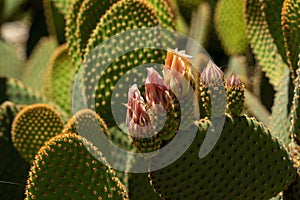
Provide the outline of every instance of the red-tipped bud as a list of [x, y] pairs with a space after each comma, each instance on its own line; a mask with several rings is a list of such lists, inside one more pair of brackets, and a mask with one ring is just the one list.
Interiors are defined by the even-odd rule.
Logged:
[[147, 134], [150, 129], [150, 117], [147, 112], [145, 103], [136, 84], [135, 84], [129, 89], [128, 96], [128, 104], [126, 105], [128, 109], [127, 110], [126, 122], [128, 129], [129, 133], [135, 135], [142, 135]]
[[224, 79], [224, 74], [222, 70], [216, 65], [211, 61], [209, 59], [209, 61], [206, 66], [203, 70], [201, 74], [201, 80], [205, 83], [209, 85], [213, 85], [223, 83]]
[[149, 105], [150, 109], [152, 109], [156, 107], [161, 107], [165, 109], [166, 109], [170, 106], [171, 102], [171, 98], [169, 94], [169, 87], [165, 84], [163, 79], [159, 74], [159, 73], [152, 68], [147, 68], [148, 74], [148, 75], [145, 81], [146, 97], [147, 104]]
[[226, 84], [228, 88], [233, 87], [239, 87], [243, 86], [243, 84], [236, 74], [235, 73], [234, 71], [228, 78]]
[[191, 69], [189, 61], [192, 57], [192, 56], [185, 54], [185, 51], [178, 51], [177, 49], [173, 50], [169, 49], [167, 53], [167, 56], [165, 62], [164, 71], [163, 69], [164, 79], [165, 83], [169, 86], [171, 90], [178, 98], [186, 96], [190, 91], [191, 87], [190, 85], [190, 81], [194, 79], [191, 73]]

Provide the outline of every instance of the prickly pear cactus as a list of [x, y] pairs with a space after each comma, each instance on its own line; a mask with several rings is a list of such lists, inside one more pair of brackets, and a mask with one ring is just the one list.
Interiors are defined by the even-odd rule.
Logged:
[[243, 1], [239, 0], [221, 0], [217, 2], [214, 20], [217, 33], [227, 54], [232, 55], [245, 53], [248, 47], [248, 41], [246, 35], [246, 29], [245, 22], [243, 18]]
[[[98, 150], [89, 142], [82, 137], [75, 134], [67, 133], [55, 137], [48, 141], [38, 152], [29, 173], [29, 177], [27, 181], [26, 190], [26, 199], [46, 199], [74, 198], [74, 193], [78, 198], [97, 199], [128, 199], [128, 195], [124, 187], [116, 176], [113, 170], [109, 166]], [[96, 158], [89, 152], [91, 151], [95, 152], [99, 156]]]
[[[0, 199], [155, 199], [299, 199], [299, 58], [299, 21], [299, 1], [295, 0], [209, 0], [205, 1], [199, 0], [44, 0], [34, 5], [23, 0], [0, 0], [0, 53], [0, 149]], [[169, 150], [178, 155], [178, 159], [169, 163], [163, 168], [157, 168], [163, 148], [169, 145]], [[145, 173], [130, 173], [141, 164], [137, 158], [147, 158], [154, 155]], [[185, 141], [193, 132], [196, 137], [190, 139], [191, 144], [179, 155], [179, 148], [173, 140]], [[15, 24], [23, 24], [28, 39], [27, 43], [17, 44], [19, 29]], [[198, 42], [205, 46], [209, 55], [204, 51], [196, 55], [194, 43]], [[177, 37], [176, 31], [189, 34], [188, 41]], [[130, 154], [120, 155], [114, 151], [116, 147]], [[32, 40], [39, 41], [32, 52]], [[19, 55], [15, 47], [29, 54]], [[115, 164], [122, 164], [123, 171], [113, 170], [120, 169]], [[14, 34], [5, 34], [12, 28]], [[114, 146], [106, 145], [106, 140]], [[27, 6], [20, 7], [20, 2]], [[223, 119], [225, 124], [219, 125]]]
[[65, 44], [56, 49], [53, 55], [51, 56], [49, 64], [45, 74], [45, 82], [43, 91], [46, 97], [54, 102], [67, 113], [70, 114], [71, 112], [71, 99], [72, 95], [71, 95], [74, 76], [74, 73], [70, 57], [68, 56], [68, 52], [67, 45]]
[[40, 94], [17, 79], [5, 77], [1, 77], [0, 80], [0, 94], [1, 92], [0, 102], [2, 103], [7, 100], [12, 101], [18, 104], [29, 104], [42, 102], [46, 102], [46, 99]]
[[21, 156], [29, 162], [33, 161], [34, 156], [39, 149], [47, 140], [56, 135], [60, 134], [63, 128], [63, 123], [61, 115], [53, 108], [46, 104], [34, 104], [28, 106], [16, 115], [12, 124], [12, 140], [16, 149], [20, 152]]
[[[281, 191], [286, 189], [296, 178], [296, 171], [293, 167], [293, 163], [284, 146], [275, 138], [271, 136], [270, 131], [254, 119], [244, 116], [236, 116], [234, 117], [226, 116], [226, 122], [217, 143], [209, 154], [205, 158], [199, 159], [199, 150], [203, 140], [209, 129], [215, 126], [209, 120], [203, 119], [198, 122], [199, 129], [196, 137], [192, 144], [180, 158], [165, 168], [156, 171], [150, 172], [151, 183], [155, 190], [163, 199], [172, 199], [176, 198], [183, 199], [222, 199], [226, 198], [235, 199], [267, 199], [276, 195]], [[155, 165], [155, 160], [152, 164]]]

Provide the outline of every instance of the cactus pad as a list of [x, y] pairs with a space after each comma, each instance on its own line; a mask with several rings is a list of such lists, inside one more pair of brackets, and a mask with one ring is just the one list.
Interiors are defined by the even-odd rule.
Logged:
[[75, 59], [81, 60], [82, 59], [84, 54], [84, 50], [87, 44], [87, 42], [94, 28], [96, 27], [99, 20], [105, 13], [116, 1], [116, 0], [105, 1], [89, 0], [83, 0], [77, 15], [76, 22], [77, 27], [78, 27], [74, 33], [77, 39], [75, 45], [77, 46], [74, 48], [79, 49], [75, 52], [80, 52], [80, 54], [74, 55], [73, 56], [79, 57]]
[[42, 92], [43, 87], [41, 87], [44, 83], [44, 75], [46, 71], [50, 57], [57, 47], [58, 45], [56, 39], [53, 37], [47, 37], [41, 39], [34, 49], [25, 66], [23, 75], [21, 80], [28, 86], [37, 91]]
[[20, 105], [18, 105], [12, 102], [8, 101], [6, 101], [0, 105], [0, 137], [4, 137], [8, 140], [10, 140], [10, 138], [11, 126], [14, 118], [20, 110], [24, 108], [26, 106]]
[[285, 75], [285, 70], [287, 67], [286, 63], [283, 60], [268, 28], [268, 24], [265, 15], [266, 15], [263, 11], [263, 7], [264, 5], [262, 1], [252, 0], [248, 0], [245, 4], [245, 9], [246, 29], [248, 38], [259, 65], [261, 66], [263, 71], [266, 72], [266, 75], [269, 79], [271, 84], [274, 86], [275, 90], [278, 90], [279, 84], [281, 83], [282, 79]]
[[239, 0], [220, 0], [217, 4], [214, 18], [215, 22], [215, 27], [224, 49], [227, 54], [230, 55], [242, 54], [245, 53], [248, 47], [248, 41], [246, 35], [246, 25], [244, 21], [243, 14], [243, 1]]
[[0, 95], [1, 93], [0, 99], [0, 103], [2, 103], [7, 100], [11, 101], [18, 104], [28, 104], [44, 102], [46, 101], [44, 97], [37, 92], [33, 90], [27, 86], [22, 82], [16, 79], [10, 78], [0, 77]]
[[293, 101], [291, 112], [291, 123], [290, 134], [292, 134], [292, 136], [299, 144], [300, 140], [300, 119], [299, 121], [300, 115], [300, 107], [299, 103], [300, 93], [300, 71], [298, 68], [297, 72], [296, 70], [297, 76], [295, 80], [294, 96]]
[[297, 66], [299, 59], [298, 55], [300, 54], [300, 33], [299, 35], [300, 29], [300, 2], [296, 0], [285, 0], [283, 4], [282, 13], [282, 22], [283, 33], [285, 37], [285, 43], [287, 50], [287, 58], [291, 69], [295, 72], [299, 65]]
[[277, 46], [278, 52], [281, 56], [283, 60], [287, 63], [286, 52], [286, 48], [284, 45], [284, 41], [281, 17], [282, 6], [284, 0], [279, 0], [275, 1], [269, 0], [263, 0], [262, 3], [262, 7], [264, 14], [265, 12], [265, 17], [268, 27], [268, 29], [274, 41], [274, 44]]
[[[96, 28], [91, 36], [86, 52], [91, 52], [87, 58], [86, 56], [86, 61], [81, 67], [86, 74], [84, 75], [85, 79], [86, 91], [89, 106], [95, 106], [96, 111], [104, 120], [108, 127], [114, 126], [110, 105], [112, 93], [117, 82], [126, 72], [135, 67], [143, 64], [156, 62], [157, 63], [161, 63], [163, 58], [162, 52], [158, 50], [146, 49], [144, 46], [148, 44], [153, 46], [159, 43], [157, 33], [153, 33], [150, 38], [144, 36], [143, 31], [138, 31], [126, 32], [120, 37], [113, 38], [109, 40], [107, 45], [102, 45], [103, 48], [96, 48], [92, 51], [92, 49], [105, 40], [123, 31], [138, 28], [152, 27], [158, 25], [158, 21], [156, 18], [155, 13], [148, 4], [143, 1], [135, 1], [122, 0], [112, 6], [106, 14], [101, 19]], [[128, 45], [137, 50], [125, 53], [128, 48]], [[97, 87], [92, 87], [95, 81], [99, 81]], [[113, 57], [121, 53], [121, 57], [117, 58]], [[115, 29], [111, 29], [110, 27], [116, 27]], [[98, 77], [100, 73], [102, 77]], [[124, 18], [120, 16], [125, 16]]]
[[290, 81], [289, 78], [289, 70], [290, 69], [286, 68], [285, 73], [285, 77], [283, 77], [281, 82], [275, 95], [274, 102], [272, 109], [271, 121], [270, 128], [272, 132], [273, 135], [281, 139], [283, 143], [287, 146], [290, 142], [290, 136], [289, 131], [291, 123], [291, 121], [289, 118], [289, 112], [288, 108], [289, 102], [289, 92], [288, 94]]
[[71, 63], [71, 58], [68, 56], [67, 47], [66, 45], [62, 45], [55, 51], [50, 60], [47, 71], [46, 70], [45, 78], [44, 93], [46, 97], [54, 102], [67, 113], [71, 114], [71, 100], [72, 94], [71, 95], [72, 88], [73, 78], [73, 69]]
[[51, 107], [46, 104], [34, 104], [28, 106], [18, 113], [13, 122], [12, 127], [12, 140], [15, 146], [18, 150], [24, 159], [30, 162], [33, 160], [34, 156], [39, 149], [47, 140], [56, 135], [60, 134], [63, 128], [63, 124], [61, 115], [55, 110]]
[[141, 198], [142, 196], [143, 198], [143, 200], [159, 200], [161, 199], [158, 193], [155, 192], [150, 184], [150, 180], [148, 176], [148, 173], [133, 173], [129, 175], [129, 184], [128, 182], [129, 188], [129, 198], [133, 200], [136, 200]]
[[[62, 198], [66, 199], [73, 198], [75, 194], [80, 199], [121, 199], [123, 200], [128, 199], [127, 193], [124, 187], [121, 183], [118, 178], [115, 177], [115, 173], [105, 161], [100, 152], [90, 143], [80, 136], [73, 134], [63, 134], [55, 137], [50, 140], [40, 149], [30, 170], [26, 188], [26, 199], [57, 199]], [[96, 152], [99, 157], [98, 160], [91, 155], [90, 151]]]
[[13, 46], [9, 45], [2, 41], [0, 41], [0, 76], [5, 76], [13, 78], [20, 79], [21, 78], [22, 70], [22, 65], [17, 55], [17, 53]]
[[[207, 156], [201, 159], [198, 157], [200, 147], [206, 134], [213, 134], [213, 132], [207, 133], [209, 126], [213, 126], [210, 121], [204, 119], [199, 121], [199, 127], [197, 135], [192, 144], [180, 158], [165, 168], [156, 171], [150, 172], [151, 183], [157, 192], [165, 199], [266, 199], [271, 198], [287, 188], [295, 179], [297, 174], [292, 162], [287, 151], [279, 141], [271, 136], [269, 130], [260, 123], [253, 119], [245, 116], [234, 117], [226, 116], [225, 124], [218, 142]], [[156, 161], [153, 161], [154, 166]]]

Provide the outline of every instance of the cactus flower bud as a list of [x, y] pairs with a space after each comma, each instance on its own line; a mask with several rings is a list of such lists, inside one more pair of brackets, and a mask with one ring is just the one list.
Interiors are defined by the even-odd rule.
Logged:
[[245, 100], [244, 91], [244, 85], [241, 80], [237, 77], [237, 75], [233, 72], [229, 77], [226, 82], [227, 103], [227, 112], [232, 114], [233, 115], [239, 115], [242, 113], [244, 105], [244, 98]]
[[135, 84], [129, 89], [128, 96], [127, 113], [126, 120], [126, 124], [128, 128], [129, 133], [134, 135], [136, 136], [143, 135], [147, 134], [150, 129], [150, 117], [147, 112], [146, 107], [146, 105], [136, 84]]
[[190, 84], [190, 80], [193, 80], [193, 78], [189, 61], [192, 57], [192, 56], [185, 54], [185, 51], [178, 51], [177, 49], [173, 50], [169, 49], [167, 53], [167, 56], [165, 61], [165, 65], [163, 70], [164, 78], [165, 83], [169, 86], [172, 92], [179, 98], [186, 96], [190, 91], [191, 87]]
[[218, 67], [213, 62], [209, 60], [209, 61], [206, 66], [203, 70], [201, 74], [201, 80], [205, 83], [209, 85], [217, 85], [221, 83], [223, 83], [224, 79], [224, 74], [222, 70]]
[[170, 106], [171, 102], [171, 98], [169, 94], [169, 88], [165, 83], [163, 79], [157, 71], [156, 71], [152, 68], [147, 68], [148, 74], [148, 75], [145, 81], [146, 98], [147, 104], [148, 104], [150, 109], [166, 109]]
[[229, 77], [227, 80], [226, 84], [228, 88], [231, 87], [238, 87], [242, 86], [243, 88], [243, 83], [241, 81], [237, 76], [235, 72], [233, 72]]

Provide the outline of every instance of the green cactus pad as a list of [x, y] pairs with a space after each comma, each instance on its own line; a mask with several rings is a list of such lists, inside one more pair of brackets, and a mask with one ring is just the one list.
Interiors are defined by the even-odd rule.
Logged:
[[54, 102], [67, 113], [71, 114], [71, 99], [72, 95], [71, 93], [73, 84], [74, 74], [71, 62], [71, 58], [68, 55], [67, 45], [62, 45], [57, 49], [51, 57], [45, 76], [44, 93], [46, 97]]
[[14, 103], [9, 101], [6, 101], [0, 105], [0, 137], [4, 137], [8, 140], [10, 140], [10, 138], [11, 126], [14, 118], [20, 110], [24, 108], [26, 106], [22, 105], [18, 105]]
[[[78, 48], [77, 47], [77, 39], [78, 39], [75, 34], [76, 30], [77, 30], [77, 26], [76, 22], [77, 16], [79, 12], [81, 4], [82, 4], [83, 0], [78, 0], [76, 1], [72, 1], [72, 5], [71, 5], [68, 13], [66, 17], [66, 23], [65, 34], [66, 40], [68, 45], [69, 53], [72, 57], [72, 61], [73, 65], [77, 63], [79, 57], [76, 55], [80, 55], [80, 52]], [[79, 62], [81, 60], [80, 58]]]
[[[80, 131], [83, 130], [87, 129], [88, 130], [92, 130], [97, 131], [99, 128], [100, 127], [102, 132], [106, 134], [104, 135], [108, 135], [108, 131], [105, 123], [95, 112], [89, 109], [83, 109], [74, 114], [64, 127], [63, 131], [61, 132], [66, 133], [72, 133], [81, 134]], [[87, 138], [89, 138], [89, 136], [84, 136]], [[94, 131], [88, 131], [92, 133]]]
[[11, 125], [13, 120], [16, 114], [24, 107], [8, 101], [1, 104], [0, 109], [0, 147], [1, 151], [0, 156], [1, 163], [0, 168], [0, 199], [13, 199], [17, 200], [20, 199], [24, 199], [24, 184], [26, 183], [27, 173], [29, 169], [29, 163], [22, 158], [17, 150], [14, 146], [11, 140]]
[[296, 72], [297, 76], [295, 80], [295, 84], [293, 102], [291, 112], [291, 121], [290, 134], [293, 134], [291, 135], [299, 144], [300, 140], [300, 107], [299, 102], [300, 96], [300, 70], [299, 68]]
[[246, 35], [246, 25], [243, 16], [243, 1], [239, 0], [221, 0], [217, 2], [214, 19], [215, 25], [216, 30], [225, 51], [228, 55], [232, 55], [241, 54], [245, 53], [248, 47], [248, 41]]
[[[79, 45], [80, 50], [83, 51], [86, 46], [88, 40], [93, 30], [97, 25], [97, 23], [102, 16], [106, 13], [106, 11], [110, 9], [110, 7], [118, 0], [102, 1], [101, 2], [94, 0], [84, 0], [81, 5], [76, 22], [79, 28], [75, 33], [75, 34], [79, 40], [77, 42]], [[84, 52], [82, 52], [81, 56], [82, 56]]]
[[283, 60], [274, 41], [270, 32], [263, 8], [264, 5], [262, 1], [253, 0], [249, 0], [245, 2], [245, 9], [246, 29], [248, 38], [259, 65], [260, 65], [263, 71], [266, 72], [266, 75], [269, 79], [270, 83], [274, 86], [275, 90], [278, 90], [279, 84], [281, 83], [282, 79], [285, 75], [285, 70], [287, 67], [286, 63]]
[[17, 150], [19, 151], [23, 158], [30, 162], [33, 160], [34, 156], [42, 145], [49, 139], [54, 136], [60, 134], [63, 128], [63, 124], [61, 115], [55, 110], [47, 104], [34, 104], [28, 106], [18, 113], [13, 122], [12, 127], [12, 140]]
[[300, 33], [299, 35], [300, 29], [300, 2], [295, 0], [285, 0], [283, 5], [282, 12], [282, 24], [283, 32], [285, 39], [285, 43], [287, 50], [287, 55], [289, 64], [291, 69], [295, 72], [299, 65], [297, 65], [299, 59], [298, 55], [300, 54]]
[[[205, 48], [206, 47], [208, 43], [209, 33], [211, 26], [211, 21], [212, 23], [211, 16], [211, 9], [208, 3], [204, 1], [202, 1], [198, 6], [196, 11], [192, 16], [190, 25], [189, 36], [195, 40]], [[177, 30], [181, 32], [183, 31], [179, 30]]]
[[[130, 29], [146, 27], [153, 27], [158, 25], [159, 23], [156, 13], [146, 0], [135, 0], [131, 1], [127, 0], [121, 0], [114, 4], [110, 8], [101, 18], [89, 39], [87, 47], [85, 51], [86, 55], [88, 53], [95, 47], [102, 42], [117, 34]], [[116, 28], [110, 28], [114, 26]]]
[[289, 86], [290, 82], [289, 77], [289, 69], [286, 68], [285, 72], [285, 76], [282, 79], [277, 91], [275, 95], [274, 102], [272, 109], [272, 111], [270, 127], [271, 130], [273, 135], [281, 139], [283, 143], [287, 146], [290, 142], [290, 136], [289, 131], [291, 123], [291, 121], [289, 118], [289, 110], [288, 106], [290, 102], [289, 99]]
[[163, 28], [167, 28], [174, 29], [175, 25], [175, 20], [176, 20], [174, 11], [171, 5], [170, 4], [169, 0], [147, 0], [149, 3], [153, 8], [156, 11], [157, 17], [160, 23]]
[[[127, 151], [133, 151], [129, 138], [129, 137], [117, 128], [115, 127], [108, 129], [107, 128], [103, 120], [93, 111], [89, 109], [84, 109], [77, 112], [68, 122], [63, 129], [62, 133], [71, 133], [78, 134], [86, 138], [91, 141], [93, 141], [95, 146], [100, 138], [98, 134], [104, 133], [112, 143], [123, 149]], [[113, 151], [108, 151], [108, 155], [105, 157], [111, 158], [115, 160], [119, 163], [126, 163], [126, 158], [115, 155]], [[119, 171], [116, 171], [116, 175], [125, 186], [127, 186], [127, 173]]]
[[162, 139], [157, 135], [159, 134], [155, 134], [155, 135], [144, 138], [131, 137], [132, 143], [132, 145], [136, 148], [138, 153], [146, 153], [153, 152], [159, 149], [161, 149], [160, 148], [162, 144]]
[[284, 45], [283, 28], [282, 30], [281, 14], [283, 2], [285, 0], [279, 0], [275, 1], [269, 0], [263, 0], [262, 2], [263, 8], [262, 6], [263, 11], [265, 14], [265, 18], [271, 35], [274, 41], [274, 43], [277, 47], [279, 53], [284, 61], [287, 63], [286, 53], [286, 49]]
[[[85, 199], [128, 199], [127, 193], [124, 187], [116, 176], [114, 172], [110, 167], [101, 154], [94, 146], [82, 137], [75, 134], [63, 134], [55, 137], [48, 141], [39, 151], [36, 156], [33, 164], [30, 170], [26, 188], [26, 199], [72, 199], [76, 198]], [[90, 152], [92, 151], [97, 156], [97, 160]]]
[[21, 62], [17, 55], [17, 53], [13, 46], [10, 45], [0, 40], [0, 76], [5, 76], [13, 78], [20, 79], [21, 78], [22, 70], [23, 70]]
[[[174, 15], [174, 11], [171, 5], [170, 4], [169, 0], [147, 0], [148, 3], [152, 6], [156, 13], [157, 18], [161, 27], [167, 29], [172, 30], [175, 28], [176, 16]], [[167, 34], [163, 34], [162, 37], [162, 42], [164, 47], [168, 47], [170, 48], [175, 46], [176, 44], [176, 38]]]
[[61, 44], [65, 42], [64, 33], [65, 35], [65, 17], [55, 5], [53, 0], [41, 0], [43, 1], [43, 5], [44, 13], [46, 20], [47, 29], [50, 35], [56, 38], [59, 44]]
[[129, 187], [128, 191], [129, 195], [129, 198], [133, 200], [137, 200], [141, 198], [142, 196], [143, 200], [159, 200], [161, 199], [158, 193], [155, 192], [153, 188], [150, 184], [150, 180], [148, 176], [148, 173], [131, 173], [129, 176], [129, 181], [128, 183]]
[[[276, 138], [272, 137], [268, 129], [254, 119], [246, 116], [236, 116], [234, 117], [226, 116], [225, 124], [221, 134], [216, 144], [206, 157], [199, 159], [199, 151], [206, 134], [215, 134], [213, 125], [210, 121], [203, 119], [198, 122], [199, 128], [196, 137], [191, 145], [183, 155], [177, 160], [165, 168], [156, 171], [150, 172], [151, 183], [156, 191], [160, 194], [163, 199], [268, 199], [276, 195], [287, 188], [295, 179], [297, 174], [288, 152], [284, 147]], [[213, 131], [208, 132], [210, 125]], [[155, 159], [152, 165], [155, 165]]]
[[84, 53], [84, 49], [86, 48], [87, 42], [94, 28], [96, 27], [99, 20], [112, 5], [116, 2], [118, 1], [114, 0], [107, 1], [87, 0], [83, 0], [77, 15], [76, 22], [77, 28], [74, 33], [77, 39], [75, 43], [74, 42], [74, 47], [76, 50], [76, 54], [71, 56], [75, 57], [74, 58], [78, 63], [79, 64], [83, 57]]
[[[106, 14], [101, 19], [93, 33], [90, 39], [86, 52], [90, 52], [86, 60], [85, 64], [81, 67], [84, 72], [86, 91], [85, 91], [88, 95], [88, 102], [89, 106], [95, 106], [96, 111], [104, 120], [108, 127], [114, 126], [114, 122], [111, 111], [111, 101], [112, 93], [117, 82], [128, 71], [137, 66], [148, 63], [162, 63], [163, 59], [163, 52], [155, 49], [147, 49], [143, 46], [148, 44], [152, 46], [159, 43], [157, 33], [153, 33], [150, 38], [144, 36], [143, 31], [130, 32], [130, 37], [128, 32], [124, 32], [124, 38], [120, 37], [116, 39], [110, 37], [123, 31], [138, 28], [152, 27], [159, 24], [154, 11], [148, 4], [143, 1], [136, 1], [122, 0], [112, 6]], [[96, 48], [91, 52], [90, 51], [100, 43], [109, 38], [110, 45], [102, 45], [103, 48]], [[127, 41], [135, 42], [129, 44], [137, 50], [126, 53], [124, 53], [128, 47]], [[95, 85], [94, 83], [98, 76], [100, 79], [96, 87], [88, 87], [91, 85]], [[121, 54], [122, 57], [111, 59], [117, 54]], [[113, 29], [109, 27], [117, 27]], [[124, 102], [116, 102], [119, 103], [126, 103]]]
[[48, 64], [50, 58], [52, 54], [57, 47], [57, 42], [55, 38], [51, 37], [46, 37], [48, 38], [42, 38], [37, 45], [31, 55], [29, 59], [26, 63], [22, 77], [22, 81], [28, 86], [37, 91], [42, 92], [43, 87], [41, 87], [44, 83], [44, 75], [46, 71]]
[[[199, 94], [198, 98], [201, 118], [206, 117], [212, 117], [210, 116], [216, 117], [220, 116], [224, 114], [226, 110], [226, 97], [225, 88], [223, 84], [219, 85], [211, 86], [206, 85], [208, 84], [201, 82], [198, 89], [199, 90], [198, 94]], [[212, 103], [212, 99], [214, 103]]]
[[22, 82], [16, 79], [3, 77], [0, 77], [0, 103], [2, 103], [7, 100], [11, 101], [18, 104], [30, 104], [35, 103], [46, 102], [46, 99], [41, 95], [27, 86]]
[[[189, 128], [193, 123], [194, 125], [194, 121], [198, 120], [197, 116], [197, 112], [200, 112], [196, 108], [197, 101], [195, 96], [195, 99], [193, 95], [194, 94], [190, 94], [180, 100], [176, 99], [173, 98], [173, 102], [172, 107], [167, 110], [166, 117], [167, 118], [159, 121], [160, 125], [159, 126], [163, 128], [158, 132], [158, 137], [162, 139], [164, 144], [163, 145], [171, 140], [179, 130], [181, 131], [189, 129]], [[160, 119], [159, 117], [158, 120]], [[161, 123], [163, 122], [164, 124]]]

